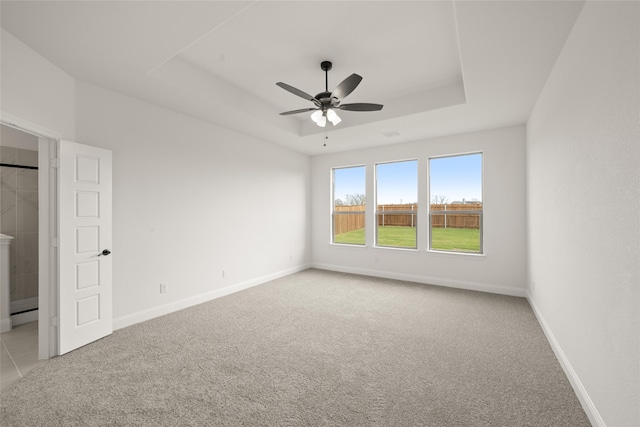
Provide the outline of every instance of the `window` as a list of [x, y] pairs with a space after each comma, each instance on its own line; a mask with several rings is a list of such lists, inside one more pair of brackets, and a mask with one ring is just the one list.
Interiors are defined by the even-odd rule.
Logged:
[[483, 236], [482, 229], [483, 225], [482, 178], [482, 153], [468, 154], [434, 158], [429, 158], [429, 192], [430, 198], [429, 221], [429, 250], [471, 253], [483, 253]]
[[417, 160], [376, 164], [376, 225], [376, 246], [404, 248], [417, 248], [416, 241], [417, 197]]
[[335, 168], [332, 170], [333, 178], [333, 215], [332, 213], [333, 227], [332, 243], [360, 245], [365, 245], [365, 189], [366, 185], [365, 176], [365, 166], [355, 166], [353, 167]]

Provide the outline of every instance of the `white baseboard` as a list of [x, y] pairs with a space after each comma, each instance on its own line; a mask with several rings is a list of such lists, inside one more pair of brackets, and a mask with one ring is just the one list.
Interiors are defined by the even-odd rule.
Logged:
[[0, 319], [0, 333], [8, 332], [12, 330], [12, 319], [10, 318], [6, 318], [4, 319]]
[[14, 315], [11, 316], [12, 320], [12, 326], [14, 327], [23, 324], [29, 323], [34, 321], [38, 321], [39, 314], [37, 309], [26, 312]]
[[525, 289], [517, 289], [480, 283], [454, 280], [436, 277], [422, 276], [400, 273], [377, 270], [366, 269], [319, 263], [312, 263], [311, 267], [319, 269], [370, 276], [412, 282], [476, 291], [521, 297], [526, 297]]
[[24, 299], [11, 301], [10, 306], [11, 313], [17, 313], [30, 310], [37, 309], [38, 307], [38, 297], [28, 298]]
[[243, 282], [238, 283], [222, 288], [184, 299], [165, 304], [135, 313], [117, 318], [113, 320], [113, 329], [116, 330], [142, 322], [196, 305], [240, 291], [307, 269], [311, 266], [308, 264], [304, 264], [292, 268], [280, 271]]
[[570, 382], [585, 412], [593, 426], [602, 427], [606, 427], [605, 423], [588, 393], [554, 335], [542, 314], [531, 297], [527, 292], [527, 299], [534, 313], [554, 352]]

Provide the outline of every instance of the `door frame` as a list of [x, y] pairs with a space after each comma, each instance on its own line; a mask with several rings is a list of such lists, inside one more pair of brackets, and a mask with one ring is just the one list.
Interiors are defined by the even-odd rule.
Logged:
[[57, 205], [58, 196], [57, 191], [58, 170], [56, 160], [58, 156], [58, 143], [62, 135], [36, 124], [4, 112], [0, 110], [0, 123], [38, 137], [38, 206], [39, 224], [38, 257], [38, 359], [47, 359], [58, 355], [57, 343], [58, 339], [57, 317], [58, 309], [58, 276], [57, 272], [58, 252], [57, 244], [58, 230]]

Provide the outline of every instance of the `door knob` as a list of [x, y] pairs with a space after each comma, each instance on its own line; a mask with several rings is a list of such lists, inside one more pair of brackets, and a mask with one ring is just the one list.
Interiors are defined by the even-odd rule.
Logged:
[[105, 256], [109, 255], [111, 252], [110, 250], [106, 249], [104, 249], [98, 256], [104, 255]]

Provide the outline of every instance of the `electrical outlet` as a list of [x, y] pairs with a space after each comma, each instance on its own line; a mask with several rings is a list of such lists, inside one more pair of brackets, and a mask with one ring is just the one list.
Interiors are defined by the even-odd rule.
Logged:
[[168, 291], [168, 284], [160, 284], [160, 293], [167, 293]]
[[536, 290], [536, 286], [535, 281], [532, 281], [532, 290], [534, 291]]
[[222, 277], [225, 278], [227, 277], [227, 273], [224, 269], [222, 272]]

